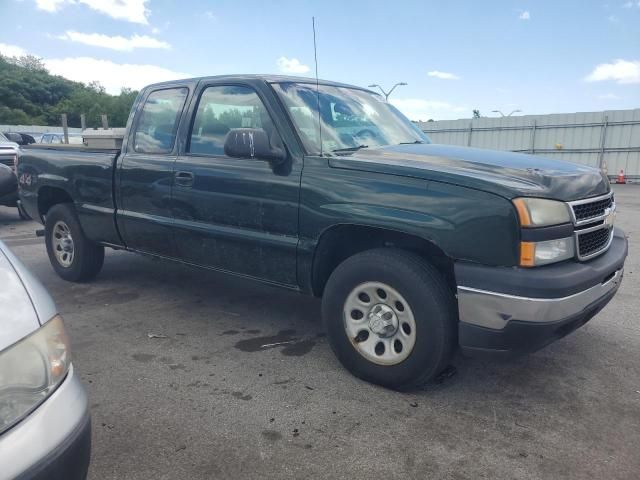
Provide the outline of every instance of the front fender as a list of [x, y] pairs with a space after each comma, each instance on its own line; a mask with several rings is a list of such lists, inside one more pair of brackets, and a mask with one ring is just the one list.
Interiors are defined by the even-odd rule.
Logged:
[[368, 226], [398, 231], [428, 240], [443, 251], [453, 260], [463, 260], [487, 265], [506, 266], [516, 265], [518, 260], [519, 228], [515, 210], [508, 200], [500, 196], [466, 187], [400, 176], [326, 167], [326, 159], [305, 160], [305, 167], [301, 184], [300, 255], [302, 262], [307, 257], [311, 257], [323, 232], [338, 224], [350, 224]]

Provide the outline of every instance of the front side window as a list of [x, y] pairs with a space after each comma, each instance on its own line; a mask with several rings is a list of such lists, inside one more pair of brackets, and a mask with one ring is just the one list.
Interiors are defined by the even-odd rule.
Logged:
[[173, 150], [178, 124], [179, 117], [184, 105], [188, 92], [188, 88], [175, 88], [155, 91], [149, 94], [142, 109], [134, 135], [134, 148], [137, 153], [169, 153]]
[[263, 103], [255, 91], [249, 87], [239, 86], [212, 86], [205, 89], [202, 94], [199, 102], [192, 129], [189, 149], [189, 153], [208, 155], [224, 155], [224, 146], [227, 135], [232, 129], [243, 128], [263, 129], [270, 139], [276, 134], [274, 125]]
[[276, 91], [281, 97], [306, 148], [309, 153], [337, 154], [364, 148], [371, 148], [408, 143], [430, 143], [430, 139], [393, 106], [383, 101], [380, 96], [361, 89], [333, 86], [287, 82], [273, 84]]

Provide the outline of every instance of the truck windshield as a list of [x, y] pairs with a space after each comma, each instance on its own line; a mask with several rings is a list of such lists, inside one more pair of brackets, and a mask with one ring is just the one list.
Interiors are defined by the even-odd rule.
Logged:
[[[315, 84], [285, 82], [272, 85], [283, 101], [298, 132], [309, 154], [348, 154], [360, 149], [411, 143], [431, 143], [427, 136], [392, 105], [383, 101], [379, 95], [361, 89], [334, 86], [320, 85], [317, 92]], [[320, 116], [321, 128], [318, 121]]]

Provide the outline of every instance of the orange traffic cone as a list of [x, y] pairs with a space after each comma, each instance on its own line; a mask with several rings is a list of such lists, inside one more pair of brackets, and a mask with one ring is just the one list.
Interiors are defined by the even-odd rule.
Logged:
[[620, 172], [617, 177], [617, 184], [626, 184], [625, 176], [623, 168], [622, 170], [621, 168]]

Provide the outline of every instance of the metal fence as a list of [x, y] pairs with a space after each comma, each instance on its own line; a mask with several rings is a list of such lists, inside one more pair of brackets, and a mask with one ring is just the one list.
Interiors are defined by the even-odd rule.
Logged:
[[419, 122], [418, 126], [429, 135], [435, 143], [451, 144], [528, 153], [598, 167], [606, 171], [610, 178], [614, 178], [622, 169], [628, 179], [640, 180], [640, 107], [639, 109], [565, 114], [534, 115], [511, 117], [470, 119], [430, 122]]

